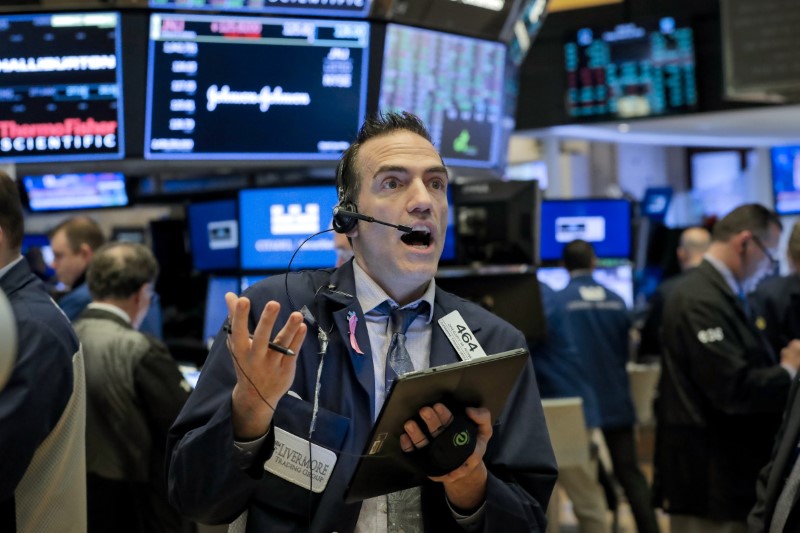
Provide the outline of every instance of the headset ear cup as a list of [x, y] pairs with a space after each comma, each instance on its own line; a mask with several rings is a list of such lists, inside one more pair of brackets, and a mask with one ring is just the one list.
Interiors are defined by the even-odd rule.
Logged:
[[[347, 234], [356, 228], [357, 223], [357, 219], [353, 217], [339, 213], [334, 213], [332, 224], [334, 230], [338, 233]], [[344, 202], [337, 206], [344, 210], [352, 212], [357, 212], [356, 206], [351, 202]]]

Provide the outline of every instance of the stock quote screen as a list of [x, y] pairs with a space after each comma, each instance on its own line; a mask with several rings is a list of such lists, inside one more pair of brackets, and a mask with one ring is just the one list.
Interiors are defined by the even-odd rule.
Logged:
[[149, 0], [149, 6], [156, 8], [226, 11], [250, 13], [285, 15], [331, 16], [354, 17], [352, 18], [366, 17], [370, 8], [370, 0]]
[[336, 160], [349, 145], [365, 115], [369, 28], [368, 22], [352, 21], [154, 14], [150, 26], [148, 87], [145, 132], [145, 159], [215, 159]]
[[101, 159], [120, 159], [124, 152], [122, 117], [122, 104], [119, 15], [115, 13], [49, 14], [0, 16], [0, 161], [29, 162]]
[[504, 109], [503, 103], [504, 85], [505, 45], [497, 43], [397, 25], [389, 24], [387, 29], [380, 95], [380, 110], [407, 110], [419, 115], [428, 126], [434, 142], [448, 165], [479, 168], [495, 168], [499, 165]]
[[697, 107], [693, 34], [691, 27], [679, 27], [673, 18], [667, 17], [651, 24], [622, 24], [610, 29], [597, 29], [583, 28], [570, 38], [565, 47], [565, 57], [568, 85], [566, 102], [568, 115], [572, 118], [627, 118], [662, 115], [692, 110]]

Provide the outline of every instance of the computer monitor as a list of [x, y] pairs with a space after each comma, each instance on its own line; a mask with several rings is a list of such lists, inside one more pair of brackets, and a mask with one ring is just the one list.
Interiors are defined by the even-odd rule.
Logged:
[[286, 161], [337, 160], [355, 136], [365, 116], [369, 33], [369, 24], [365, 21], [300, 19], [157, 13], [151, 14], [144, 154], [146, 159], [282, 160]]
[[44, 13], [24, 15], [0, 15], [0, 162], [43, 162], [100, 159], [120, 159], [124, 155], [121, 41], [119, 13]]
[[54, 259], [54, 254], [50, 245], [50, 240], [47, 234], [24, 234], [21, 247], [21, 254], [26, 257], [32, 270], [45, 279], [49, 279], [53, 277], [55, 272], [52, 266]]
[[246, 274], [241, 277], [240, 293], [244, 293], [249, 287], [260, 281], [270, 276], [263, 274]]
[[[599, 266], [594, 270], [593, 277], [600, 284], [622, 297], [628, 309], [633, 309], [634, 301], [633, 269], [631, 263], [620, 263], [603, 266]], [[559, 291], [565, 288], [571, 279], [568, 272], [564, 267], [540, 267], [537, 271], [538, 280], [554, 290]]]
[[776, 212], [782, 215], [796, 214], [800, 213], [800, 146], [773, 147], [771, 151], [772, 169], [772, 185]]
[[598, 258], [627, 259], [631, 254], [631, 204], [625, 199], [572, 199], [570, 200], [542, 200], [541, 205], [541, 258], [543, 262], [556, 262], [562, 259], [564, 245], [576, 239], [581, 239], [591, 243]]
[[434, 144], [439, 150], [447, 165], [459, 167], [499, 169], [501, 159], [504, 110], [503, 101], [505, 85], [505, 47], [500, 43], [393, 24], [387, 24], [379, 102], [380, 110], [404, 110], [418, 114], [428, 127]]
[[371, 4], [371, 0], [339, 0], [335, 1], [317, 0], [284, 0], [280, 1], [250, 0], [149, 0], [150, 7], [161, 9], [186, 10], [229, 11], [244, 14], [281, 15], [292, 15], [338, 17], [363, 18], [368, 14]]
[[99, 173], [52, 174], [31, 176], [23, 176], [21, 180], [24, 190], [23, 197], [30, 211], [35, 212], [128, 206], [128, 200], [125, 177], [122, 173], [106, 172]]
[[232, 292], [238, 295], [240, 292], [240, 281], [238, 277], [230, 276], [209, 276], [206, 298], [203, 333], [203, 342], [210, 346], [228, 315], [228, 311], [225, 299], [226, 292]]
[[[286, 270], [293, 255], [308, 236], [332, 228], [333, 208], [339, 202], [334, 185], [320, 186], [268, 188], [242, 190], [239, 194], [239, 220], [241, 251], [241, 269], [246, 270]], [[315, 237], [306, 242], [293, 258], [291, 270], [307, 268], [326, 268], [336, 266], [336, 256], [332, 231]]]
[[536, 181], [521, 182], [517, 181], [490, 181], [464, 184], [454, 187], [453, 198], [456, 206], [457, 248], [460, 264], [468, 264], [473, 262], [493, 264], [534, 264], [538, 262], [539, 189]]
[[209, 202], [199, 202], [190, 204], [187, 211], [193, 266], [196, 270], [205, 271], [235, 269], [239, 267], [239, 247], [238, 208], [236, 199], [228, 199]]
[[681, 24], [671, 17], [665, 17], [653, 22], [628, 22], [612, 27], [582, 28], [570, 36], [565, 46], [565, 59], [567, 79], [566, 105], [568, 116], [573, 119], [614, 119], [664, 115], [695, 110], [697, 106], [693, 33], [691, 26]]
[[648, 187], [645, 191], [641, 204], [641, 215], [656, 221], [662, 222], [666, 216], [673, 193], [672, 187]]

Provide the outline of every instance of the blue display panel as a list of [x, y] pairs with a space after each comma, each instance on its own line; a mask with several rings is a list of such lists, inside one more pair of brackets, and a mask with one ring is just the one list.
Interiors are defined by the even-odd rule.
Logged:
[[478, 168], [495, 168], [500, 165], [504, 110], [503, 99], [504, 92], [505, 46], [499, 43], [397, 25], [389, 24], [387, 28], [380, 93], [380, 109], [384, 111], [409, 111], [418, 115], [427, 126], [438, 149], [447, 165]]
[[21, 179], [25, 189], [29, 210], [36, 212], [46, 211], [113, 207], [119, 207], [128, 205], [125, 177], [120, 173], [86, 173], [82, 174], [52, 174], [36, 176], [25, 176]]
[[[632, 266], [628, 264], [619, 264], [621, 265], [597, 267], [593, 273], [593, 278], [600, 284], [622, 297], [627, 307], [632, 310], [634, 303], [634, 290]], [[539, 281], [558, 291], [566, 287], [570, 279], [568, 271], [562, 267], [545, 267], [537, 269], [537, 277]]]
[[598, 258], [629, 258], [631, 251], [631, 209], [628, 201], [617, 199], [577, 199], [575, 200], [543, 200], [541, 206], [540, 254], [542, 261], [554, 261], [561, 260], [564, 245], [576, 239], [582, 239], [592, 244]]
[[661, 115], [695, 109], [697, 105], [693, 35], [691, 27], [677, 25], [675, 19], [667, 17], [650, 24], [625, 23], [612, 28], [582, 28], [570, 37], [565, 47], [565, 60], [568, 86], [566, 101], [568, 116], [574, 118], [625, 118]]
[[[317, 232], [332, 228], [332, 211], [338, 200], [334, 186], [315, 186], [244, 190], [239, 193], [239, 212], [241, 248], [241, 268], [247, 270], [286, 270], [292, 255], [304, 239]], [[292, 262], [292, 270], [304, 268], [324, 268], [336, 266], [333, 232], [329, 232], [312, 239], [305, 243]]]
[[236, 200], [221, 200], [212, 202], [195, 203], [188, 206], [188, 213], [191, 248], [194, 268], [201, 271], [228, 269], [236, 269], [239, 265], [239, 238], [237, 204]]
[[456, 207], [453, 203], [452, 196], [452, 187], [448, 187], [447, 191], [448, 205], [448, 220], [446, 229], [445, 240], [440, 261], [445, 262], [451, 262], [455, 261], [457, 256], [456, 251], [457, 231], [456, 218]]
[[782, 215], [800, 213], [800, 146], [784, 146], [771, 149], [772, 167], [772, 180], [776, 212]]
[[641, 204], [641, 214], [656, 221], [663, 221], [666, 216], [673, 193], [672, 187], [648, 187], [645, 192]]
[[0, 161], [31, 162], [108, 159], [120, 159], [124, 153], [122, 99], [122, 74], [119, 13], [64, 14], [14, 15], [0, 16]]
[[149, 6], [156, 8], [225, 11], [259, 14], [280, 15], [335, 16], [358, 18], [366, 16], [370, 8], [370, 0], [258, 0], [149, 0]]
[[239, 277], [221, 277], [213, 276], [209, 278], [206, 299], [203, 333], [203, 340], [209, 347], [228, 315], [228, 311], [225, 299], [225, 294], [230, 291], [238, 295], [240, 282]]
[[147, 106], [145, 125], [145, 159], [211, 159], [336, 160], [355, 136], [365, 115], [369, 32], [369, 23], [362, 21], [349, 21], [170, 14], [153, 14], [150, 21]]

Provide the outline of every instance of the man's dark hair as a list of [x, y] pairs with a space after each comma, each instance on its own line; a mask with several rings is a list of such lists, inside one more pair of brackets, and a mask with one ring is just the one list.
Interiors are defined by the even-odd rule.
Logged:
[[753, 203], [739, 206], [725, 216], [714, 225], [712, 233], [712, 242], [726, 242], [735, 235], [743, 231], [750, 231], [761, 239], [767, 239], [769, 235], [769, 229], [772, 224], [782, 230], [783, 226], [779, 217], [775, 212], [768, 209], [762, 205]]
[[594, 249], [591, 244], [584, 240], [576, 239], [566, 244], [563, 249], [562, 258], [565, 268], [569, 271], [588, 269], [592, 268], [595, 255]]
[[158, 274], [158, 264], [152, 252], [145, 246], [139, 243], [123, 242], [112, 242], [103, 246], [96, 251], [89, 265], [87, 273], [87, 280], [90, 293], [94, 300], [104, 300], [112, 298], [125, 299], [135, 294], [144, 284], [154, 282]]
[[82, 244], [86, 244], [94, 251], [101, 247], [106, 241], [101, 228], [95, 220], [86, 216], [75, 216], [67, 219], [61, 222], [48, 233], [51, 240], [55, 234], [63, 230], [65, 234], [70, 247], [73, 253], [77, 253]]
[[0, 225], [9, 243], [10, 250], [17, 251], [21, 248], [22, 241], [24, 233], [24, 224], [23, 211], [18, 189], [15, 182], [5, 173], [0, 170]]
[[431, 136], [421, 119], [414, 114], [405, 112], [382, 112], [368, 117], [360, 129], [355, 140], [344, 152], [337, 168], [336, 185], [340, 203], [350, 202], [356, 205], [360, 189], [361, 180], [356, 168], [356, 160], [360, 147], [368, 140], [401, 130], [405, 130], [417, 134], [432, 143]]

